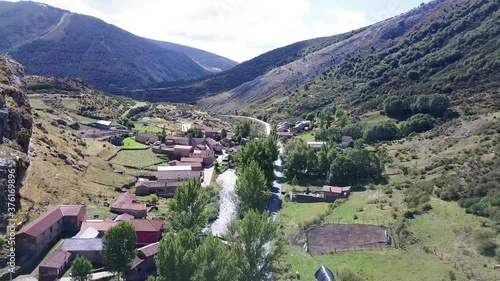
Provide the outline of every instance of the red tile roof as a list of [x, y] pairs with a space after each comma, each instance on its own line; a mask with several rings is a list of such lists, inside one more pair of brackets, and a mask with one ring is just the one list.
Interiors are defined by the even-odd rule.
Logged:
[[59, 249], [48, 255], [44, 261], [39, 265], [42, 267], [58, 269], [64, 267], [65, 263], [68, 262], [71, 256], [71, 253], [65, 251], [60, 249]]
[[112, 206], [112, 208], [118, 209], [131, 210], [137, 211], [146, 210], [146, 204], [144, 203], [136, 203], [136, 196], [133, 194], [129, 192], [125, 192], [120, 195]]
[[155, 174], [158, 180], [184, 180], [193, 178], [197, 178], [197, 179], [201, 177], [201, 171], [160, 171]]
[[210, 133], [219, 133], [221, 130], [218, 128], [210, 127], [206, 127], [208, 128], [205, 128], [204, 132], [207, 133], [207, 132]]
[[163, 221], [155, 220], [137, 219], [129, 221], [134, 225], [134, 226], [137, 232], [148, 232], [155, 231], [153, 232], [160, 231], [164, 225]]
[[67, 216], [77, 216], [83, 212], [85, 212], [85, 206], [64, 206], [55, 207], [44, 213], [36, 219], [23, 227], [18, 234], [26, 234], [35, 237], [37, 237], [64, 217]]
[[152, 244], [151, 244], [138, 249], [138, 256], [143, 259], [154, 256], [155, 255], [158, 253], [159, 242], [157, 242]]
[[114, 226], [119, 222], [111, 221], [85, 221], [82, 223], [81, 230], [84, 230], [90, 227], [91, 227], [101, 232], [105, 232], [109, 230], [109, 229]]
[[217, 141], [216, 141], [212, 138], [206, 138], [205, 141], [206, 141], [208, 145], [212, 146], [216, 146], [218, 144]]

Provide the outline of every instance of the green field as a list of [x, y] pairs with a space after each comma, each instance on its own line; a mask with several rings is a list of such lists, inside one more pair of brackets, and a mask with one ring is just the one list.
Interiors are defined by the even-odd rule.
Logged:
[[305, 141], [315, 141], [315, 137], [312, 133], [308, 133], [308, 134], [299, 135], [295, 137], [297, 139], [301, 139]]
[[144, 168], [152, 166], [158, 164], [166, 162], [167, 159], [162, 158], [158, 155], [154, 153], [150, 150], [121, 150], [118, 154], [111, 162], [114, 164], [139, 168]]
[[[367, 280], [410, 280], [449, 280], [449, 271], [455, 272], [458, 280], [464, 280], [467, 273], [471, 271], [482, 276], [486, 280], [498, 280], [492, 267], [495, 263], [494, 259], [481, 256], [476, 251], [472, 238], [472, 234], [481, 228], [481, 222], [486, 222], [486, 219], [467, 214], [456, 203], [446, 202], [433, 197], [432, 202], [433, 210], [410, 221], [411, 229], [416, 239], [414, 244], [404, 249], [393, 249], [323, 254], [312, 257], [300, 247], [291, 244], [286, 247], [286, 260], [288, 264], [289, 272], [299, 271], [303, 277], [314, 276], [314, 272], [323, 264], [334, 271], [340, 268], [348, 268], [362, 276]], [[393, 212], [402, 213], [404, 204], [401, 192], [396, 191], [391, 195], [387, 195], [377, 190], [353, 193], [350, 198], [334, 210], [332, 214], [326, 217], [323, 223], [341, 222], [346, 223], [362, 223], [390, 225], [395, 222], [392, 216]], [[308, 225], [328, 210], [329, 203], [316, 203], [304, 204], [285, 202], [283, 209], [279, 213], [278, 219], [287, 240], [304, 225]], [[286, 276], [280, 280], [289, 280], [290, 276]]]
[[160, 133], [162, 132], [162, 128], [154, 124], [149, 124], [146, 126], [145, 127], [143, 122], [135, 122], [134, 125], [135, 125], [134, 130], [140, 133]]
[[130, 138], [125, 138], [123, 141], [123, 146], [120, 147], [123, 149], [142, 149], [147, 148], [150, 146], [137, 142], [135, 139], [135, 137], [128, 137]]

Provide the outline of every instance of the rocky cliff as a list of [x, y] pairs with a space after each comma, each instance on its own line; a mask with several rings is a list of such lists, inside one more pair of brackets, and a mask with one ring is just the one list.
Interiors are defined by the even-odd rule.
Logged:
[[0, 56], [0, 162], [0, 209], [2, 216], [0, 216], [0, 228], [3, 227], [3, 220], [7, 210], [7, 179], [9, 175], [9, 171], [15, 171], [16, 191], [16, 198], [19, 200], [18, 192], [28, 165], [28, 153], [30, 140], [32, 132], [32, 118], [31, 111], [28, 99], [22, 79], [24, 75], [23, 67], [18, 63], [6, 56]]

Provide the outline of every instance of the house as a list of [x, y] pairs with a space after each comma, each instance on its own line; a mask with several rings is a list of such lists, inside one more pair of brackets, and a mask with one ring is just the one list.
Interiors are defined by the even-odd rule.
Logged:
[[280, 122], [277, 127], [279, 128], [280, 127], [284, 128], [286, 130], [290, 129], [291, 125], [289, 122], [285, 121], [286, 122]]
[[321, 150], [322, 147], [326, 145], [326, 142], [314, 142], [310, 141], [306, 143], [313, 149], [313, 150], [317, 152], [317, 151]]
[[208, 128], [205, 128], [204, 133], [205, 139], [208, 138], [213, 138], [213, 139], [217, 138], [218, 135], [220, 135], [221, 131], [219, 128], [210, 127], [206, 127]]
[[[211, 150], [203, 150], [205, 151], [198, 150], [194, 150], [189, 156], [189, 158], [199, 158], [203, 159], [202, 164], [206, 166], [210, 166], [212, 165], [215, 158], [215, 155], [213, 151]], [[183, 161], [181, 158], [181, 162], [185, 162], [187, 161], [187, 159], [185, 159], [186, 161]], [[194, 160], [190, 162], [195, 162]]]
[[231, 153], [235, 153], [239, 152], [239, 151], [241, 148], [241, 146], [234, 146], [236, 147], [231, 147], [228, 151]]
[[150, 181], [147, 179], [139, 179], [136, 183], [135, 188], [136, 190], [135, 194], [139, 196], [146, 196], [152, 194], [156, 194], [161, 197], [165, 197], [166, 198], [174, 196], [176, 191], [179, 186], [187, 182], [188, 181], [174, 181], [164, 182]]
[[192, 171], [200, 171], [203, 169], [201, 163], [189, 162], [183, 162], [175, 160], [168, 163], [170, 164], [168, 165], [173, 166], [190, 166]]
[[219, 143], [212, 138], [206, 138], [205, 141], [206, 145], [212, 150], [216, 153], [222, 153], [223, 148], [222, 147]]
[[194, 152], [194, 148], [193, 146], [179, 145], [175, 145], [174, 148], [174, 153], [176, 156], [183, 157], [187, 157], [192, 153]]
[[231, 139], [233, 138], [226, 137], [226, 138], [221, 139], [221, 144], [223, 144], [225, 146], [229, 147], [233, 147], [235, 146], [235, 142]]
[[63, 250], [72, 254], [76, 257], [77, 256], [81, 256], [86, 258], [94, 264], [100, 264], [103, 262], [103, 258], [101, 254], [103, 247], [103, 243], [102, 239], [98, 238], [92, 238], [88, 239], [84, 238], [72, 238], [70, 239], [65, 239], [61, 248]]
[[[129, 221], [134, 227], [136, 231], [137, 245], [141, 246], [159, 242], [164, 229], [164, 222], [159, 220], [139, 219], [134, 219]], [[90, 220], [88, 221], [84, 221], [82, 225], [82, 229], [86, 229], [91, 227], [99, 231], [102, 237], [108, 230], [120, 222], [116, 221], [106, 220], [95, 221], [97, 220]]]
[[102, 120], [92, 123], [92, 126], [96, 127], [96, 128], [108, 130], [111, 128], [112, 121], [109, 121]]
[[354, 141], [352, 137], [348, 136], [343, 136], [341, 140], [340, 147], [341, 148], [345, 149], [351, 146]]
[[160, 171], [155, 173], [158, 182], [164, 183], [175, 182], [183, 182], [188, 181], [194, 178], [197, 182], [201, 183], [202, 175], [203, 177], [203, 172], [201, 171]]
[[61, 278], [70, 266], [72, 258], [72, 254], [66, 251], [59, 249], [48, 255], [45, 259], [40, 265], [38, 269], [38, 280], [43, 281], [55, 280]]
[[140, 133], [135, 136], [135, 140], [140, 143], [149, 145], [159, 141], [159, 137], [157, 135], [150, 133]]
[[131, 271], [127, 275], [126, 279], [132, 281], [139, 281], [146, 280], [148, 276], [156, 275], [156, 267], [154, 259], [158, 252], [159, 243], [152, 243], [154, 244], [147, 245], [139, 249], [138, 248], [138, 253], [136, 258], [132, 261]]
[[182, 145], [187, 146], [191, 146], [192, 144], [192, 137], [178, 137], [168, 136], [170, 137], [166, 137], [165, 142], [167, 146]]
[[277, 136], [281, 139], [290, 139], [294, 137], [294, 134], [290, 132], [277, 132]]
[[351, 191], [351, 187], [350, 186], [346, 187], [325, 186], [324, 186], [322, 190], [325, 198], [330, 199], [345, 198], [349, 197]]
[[16, 244], [19, 248], [19, 252], [28, 257], [38, 256], [48, 249], [64, 235], [73, 235], [78, 232], [87, 212], [85, 206], [62, 205], [53, 208], [22, 228], [16, 235], [17, 240]]
[[135, 195], [129, 192], [125, 192], [120, 195], [115, 202], [111, 207], [111, 212], [119, 214], [122, 214], [126, 213], [132, 215], [137, 218], [143, 218], [147, 216], [146, 205], [145, 203], [137, 203]]

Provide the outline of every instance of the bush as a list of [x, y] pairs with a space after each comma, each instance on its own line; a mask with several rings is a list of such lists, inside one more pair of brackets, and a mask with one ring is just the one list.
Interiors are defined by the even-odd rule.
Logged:
[[495, 256], [496, 252], [498, 246], [495, 240], [496, 239], [496, 235], [493, 231], [489, 230], [481, 230], [476, 233], [474, 237], [475, 243], [476, 241], [477, 248], [481, 255], [487, 256], [491, 256], [491, 257]]
[[364, 133], [364, 139], [369, 143], [373, 143], [383, 141], [387, 141], [399, 139], [401, 134], [399, 129], [394, 122], [390, 121], [385, 121], [383, 122], [379, 122], [374, 124], [366, 129]]

